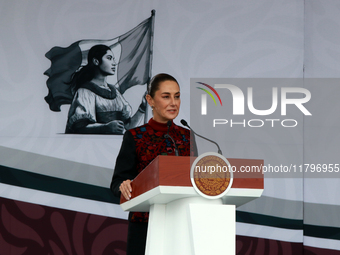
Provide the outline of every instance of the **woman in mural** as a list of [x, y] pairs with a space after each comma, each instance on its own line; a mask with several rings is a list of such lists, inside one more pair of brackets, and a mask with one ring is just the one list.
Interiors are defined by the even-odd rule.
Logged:
[[[178, 83], [175, 78], [167, 74], [159, 74], [151, 79], [146, 97], [148, 103], [151, 107], [153, 112], [153, 116], [147, 124], [127, 131], [124, 135], [120, 151], [117, 158], [114, 173], [112, 178], [111, 187], [112, 192], [118, 197], [122, 194], [128, 201], [131, 197], [132, 188], [131, 182], [151, 161], [159, 155], [164, 154], [175, 155], [174, 146], [170, 139], [163, 137], [168, 131], [167, 122], [171, 121], [169, 133], [175, 141], [178, 147], [179, 155], [184, 156], [188, 156], [196, 154], [196, 146], [192, 142], [193, 148], [190, 147], [190, 131], [174, 124], [173, 121], [179, 113], [180, 105], [180, 89]], [[129, 212], [129, 220], [127, 246], [127, 255], [144, 254], [146, 240], [148, 221], [148, 212]]]
[[132, 109], [128, 102], [123, 97], [116, 86], [107, 83], [107, 76], [116, 74], [116, 64], [114, 56], [110, 48], [104, 45], [95, 45], [89, 51], [87, 59], [88, 63], [79, 71], [75, 73], [70, 84], [74, 97], [68, 113], [68, 119], [65, 133], [101, 134], [123, 134], [124, 131], [137, 126], [139, 122], [144, 116], [146, 108], [146, 100], [144, 95], [140, 105], [136, 113], [132, 117]]

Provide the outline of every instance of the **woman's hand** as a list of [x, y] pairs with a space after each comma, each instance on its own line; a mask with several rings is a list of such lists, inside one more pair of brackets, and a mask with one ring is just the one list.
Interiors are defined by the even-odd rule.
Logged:
[[106, 127], [108, 132], [105, 133], [122, 134], [123, 134], [124, 129], [124, 125], [123, 121], [119, 120], [114, 120], [106, 124]]
[[122, 109], [122, 118], [124, 121], [129, 119], [131, 117], [132, 109], [130, 105], [124, 105]]
[[131, 180], [127, 180], [123, 181], [119, 187], [119, 189], [126, 200], [130, 200], [131, 196], [132, 189], [131, 186]]
[[142, 97], [142, 101], [139, 107], [139, 111], [142, 111], [140, 112], [145, 113], [147, 104], [147, 102], [146, 98], [147, 92], [145, 92]]

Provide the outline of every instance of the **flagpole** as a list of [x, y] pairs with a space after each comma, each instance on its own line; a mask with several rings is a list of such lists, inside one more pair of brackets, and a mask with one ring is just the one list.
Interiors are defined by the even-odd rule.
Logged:
[[[151, 12], [151, 21], [150, 38], [150, 52], [149, 57], [150, 55], [149, 64], [149, 77], [147, 81], [147, 85], [146, 87], [147, 89], [152, 76], [152, 65], [153, 49], [153, 45], [154, 31], [155, 12], [157, 12], [154, 9]], [[144, 118], [144, 123], [147, 123], [148, 121], [148, 104], [147, 104], [145, 113]]]

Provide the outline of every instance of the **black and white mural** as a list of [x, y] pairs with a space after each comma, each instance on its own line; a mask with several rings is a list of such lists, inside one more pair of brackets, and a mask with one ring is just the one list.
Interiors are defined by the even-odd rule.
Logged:
[[46, 83], [49, 89], [49, 94], [44, 98], [52, 111], [60, 111], [61, 104], [71, 104], [68, 115], [65, 133], [100, 134], [123, 134], [124, 130], [136, 127], [146, 119], [145, 115], [147, 105], [144, 94], [137, 111], [133, 112], [130, 104], [123, 96], [124, 92], [134, 86], [147, 84], [151, 77], [152, 45], [155, 12], [153, 9], [152, 16], [127, 33], [112, 40], [83, 40], [75, 42], [66, 48], [54, 47], [46, 53], [46, 57], [51, 60], [51, 67], [44, 73], [49, 77]]

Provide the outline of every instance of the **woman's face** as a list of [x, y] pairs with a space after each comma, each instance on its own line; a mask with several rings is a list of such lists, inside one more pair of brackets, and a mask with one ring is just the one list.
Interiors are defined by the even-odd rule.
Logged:
[[104, 56], [103, 55], [102, 60], [100, 64], [98, 65], [99, 69], [103, 74], [108, 75], [114, 75], [115, 73], [116, 66], [116, 62], [113, 54], [111, 50], [108, 50]]
[[158, 122], [163, 123], [167, 123], [167, 121], [175, 119], [179, 113], [180, 105], [181, 102], [180, 97], [180, 91], [179, 86], [176, 82], [172, 81], [164, 81], [159, 84], [159, 89], [155, 93], [153, 98], [149, 95], [146, 96], [147, 100], [149, 104], [153, 109], [153, 119]]

